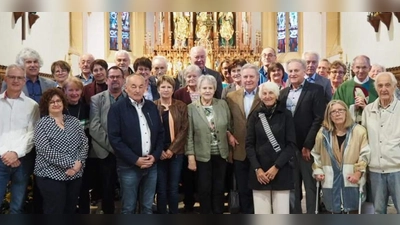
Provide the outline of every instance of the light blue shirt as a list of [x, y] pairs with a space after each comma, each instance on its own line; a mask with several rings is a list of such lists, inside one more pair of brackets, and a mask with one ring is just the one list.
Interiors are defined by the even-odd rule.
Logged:
[[304, 87], [305, 79], [302, 84], [296, 89], [295, 90], [291, 84], [290, 87], [290, 88], [286, 103], [286, 108], [292, 112], [292, 116], [294, 116], [294, 113], [300, 96], [302, 91], [303, 85]]
[[255, 89], [251, 92], [250, 93], [245, 90], [244, 91], [244, 107], [246, 118], [247, 118], [250, 112], [252, 104], [253, 104], [254, 99], [257, 89], [257, 88]]
[[153, 101], [153, 98], [151, 86], [149, 83], [147, 90], [148, 91], [144, 93], [144, 97], [146, 100]]
[[75, 77], [79, 78], [82, 82], [84, 86], [85, 86], [93, 82], [94, 80], [94, 78], [92, 74], [91, 73], [86, 81], [85, 77], [81, 74], [80, 74]]
[[311, 83], [315, 83], [316, 75], [316, 73], [314, 73], [310, 78], [307, 74], [305, 77], [307, 81]]

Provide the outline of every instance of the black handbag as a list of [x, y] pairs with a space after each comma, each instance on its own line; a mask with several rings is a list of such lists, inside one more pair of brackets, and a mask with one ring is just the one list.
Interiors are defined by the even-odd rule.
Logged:
[[233, 183], [231, 191], [230, 189], [228, 204], [229, 212], [232, 214], [237, 214], [241, 211], [240, 210], [239, 193], [237, 189], [236, 178], [235, 179], [235, 175], [233, 172], [232, 181]]

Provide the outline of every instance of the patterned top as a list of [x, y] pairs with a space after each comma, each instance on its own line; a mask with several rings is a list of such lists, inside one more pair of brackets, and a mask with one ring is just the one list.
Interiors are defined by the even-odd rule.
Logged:
[[[38, 121], [34, 134], [34, 138], [37, 154], [35, 164], [34, 174], [40, 177], [46, 177], [51, 179], [64, 181], [67, 180], [73, 180], [82, 176], [83, 171], [88, 152], [88, 140], [78, 119], [72, 116], [64, 114], [64, 129], [62, 129], [56, 124], [55, 119], [49, 116], [45, 116]], [[66, 175], [67, 169], [72, 168], [77, 160], [82, 161], [82, 168], [72, 177]]]

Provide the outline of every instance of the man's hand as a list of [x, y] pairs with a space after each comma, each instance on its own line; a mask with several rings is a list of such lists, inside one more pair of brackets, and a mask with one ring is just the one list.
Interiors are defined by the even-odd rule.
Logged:
[[319, 182], [319, 181], [323, 181], [325, 177], [325, 175], [323, 174], [317, 174], [319, 175], [315, 175], [315, 179]]
[[166, 152], [164, 151], [163, 150], [160, 158], [160, 160], [163, 160], [168, 159], [168, 156]]
[[169, 149], [166, 150], [167, 158], [170, 159], [173, 155], [174, 153]]
[[2, 161], [5, 165], [10, 166], [18, 160], [18, 156], [16, 152], [12, 151], [8, 151], [1, 156]]
[[360, 96], [356, 96], [355, 99], [355, 104], [356, 108], [360, 108], [364, 109], [367, 104], [366, 103], [365, 98], [364, 98]]
[[235, 137], [231, 134], [230, 133], [229, 131], [227, 134], [229, 143], [233, 148], [237, 145], [239, 145], [239, 143]]
[[307, 148], [303, 147], [302, 150], [302, 158], [306, 161], [310, 161], [311, 159], [311, 153], [310, 153], [311, 151]]
[[18, 160], [16, 161], [10, 165], [12, 168], [15, 168], [21, 165], [21, 164], [20, 160]]

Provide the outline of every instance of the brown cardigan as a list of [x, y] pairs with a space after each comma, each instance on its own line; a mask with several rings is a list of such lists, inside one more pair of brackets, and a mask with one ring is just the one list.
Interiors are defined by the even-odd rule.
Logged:
[[[186, 144], [188, 131], [188, 114], [187, 105], [183, 102], [179, 100], [173, 99], [172, 98], [172, 103], [169, 107], [170, 112], [172, 117], [174, 121], [174, 130], [175, 138], [172, 142], [169, 148], [174, 154], [183, 154], [184, 152], [184, 148]], [[160, 100], [157, 100], [153, 102], [156, 104], [159, 111], [159, 115], [161, 116], [163, 111], [164, 110]]]

